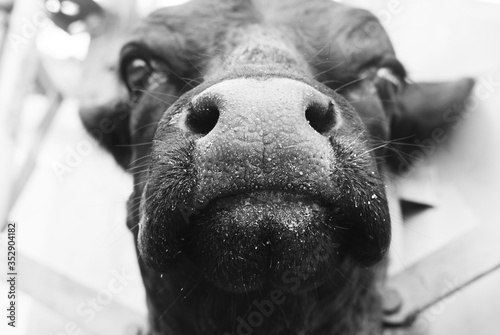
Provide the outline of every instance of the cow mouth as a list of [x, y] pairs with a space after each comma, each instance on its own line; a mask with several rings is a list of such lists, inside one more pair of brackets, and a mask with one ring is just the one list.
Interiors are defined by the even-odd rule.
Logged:
[[211, 186], [199, 187], [190, 173], [180, 176], [181, 182], [169, 183], [171, 176], [159, 173], [150, 179], [142, 194], [138, 235], [138, 247], [142, 260], [150, 267], [165, 274], [177, 267], [193, 271], [193, 275], [204, 277], [215, 285], [232, 292], [248, 292], [270, 285], [287, 290], [307, 290], [325, 283], [341, 282], [353, 266], [367, 267], [376, 264], [384, 257], [390, 242], [390, 222], [383, 184], [376, 174], [361, 174], [350, 177], [342, 175], [336, 177], [332, 184], [323, 182], [308, 188], [309, 181], [281, 188], [257, 183], [250, 183], [243, 185]]
[[318, 285], [328, 276], [328, 269], [341, 263], [344, 255], [342, 251], [342, 236], [348, 229], [349, 224], [337, 207], [318, 197], [300, 194], [275, 191], [257, 191], [248, 193], [221, 197], [213, 200], [202, 210], [190, 217], [191, 230], [186, 245], [186, 253], [201, 269], [206, 277], [220, 287], [234, 291], [246, 291], [260, 288], [267, 283], [289, 290], [299, 288], [305, 290]]

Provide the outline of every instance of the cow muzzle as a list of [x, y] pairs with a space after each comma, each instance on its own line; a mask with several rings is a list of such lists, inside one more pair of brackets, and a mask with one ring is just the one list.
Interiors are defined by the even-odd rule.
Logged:
[[347, 103], [333, 92], [329, 94], [299, 80], [284, 78], [238, 78], [220, 82], [206, 88], [172, 111], [159, 127], [153, 148], [150, 174], [143, 198], [139, 245], [144, 260], [160, 271], [182, 253], [199, 268], [206, 277], [221, 287], [234, 291], [248, 291], [269, 283], [286, 289], [290, 278], [300, 278], [301, 289], [308, 289], [323, 282], [339, 269], [353, 263], [367, 266], [379, 261], [388, 247], [390, 236], [388, 211], [383, 186], [362, 134], [356, 130], [360, 122], [346, 109]]

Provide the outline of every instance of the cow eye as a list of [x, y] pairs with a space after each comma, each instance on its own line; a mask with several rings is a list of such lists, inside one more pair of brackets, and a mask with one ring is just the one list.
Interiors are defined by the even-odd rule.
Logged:
[[382, 67], [377, 70], [376, 74], [377, 80], [381, 85], [380, 89], [388, 89], [389, 85], [393, 92], [397, 93], [401, 91], [404, 86], [404, 80], [400, 78], [397, 74], [395, 74], [393, 70], [387, 67]]
[[158, 62], [141, 58], [136, 58], [127, 62], [124, 68], [124, 73], [123, 73], [125, 82], [131, 93], [135, 95], [139, 95], [146, 90], [152, 90], [162, 84], [167, 83], [167, 75], [161, 68], [160, 64]]

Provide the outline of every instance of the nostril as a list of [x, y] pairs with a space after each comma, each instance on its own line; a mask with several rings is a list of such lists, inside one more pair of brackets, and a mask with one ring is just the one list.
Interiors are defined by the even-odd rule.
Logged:
[[218, 121], [220, 112], [219, 111], [218, 102], [216, 98], [210, 97], [206, 97], [195, 103], [190, 104], [188, 108], [188, 113], [186, 119], [186, 124], [191, 131], [198, 134], [205, 135], [209, 133], [216, 125]]
[[313, 102], [306, 108], [305, 115], [306, 119], [309, 123], [311, 127], [320, 133], [324, 133], [330, 131], [336, 124], [336, 119], [337, 117], [333, 101], [329, 101], [328, 106], [325, 106], [319, 103]]

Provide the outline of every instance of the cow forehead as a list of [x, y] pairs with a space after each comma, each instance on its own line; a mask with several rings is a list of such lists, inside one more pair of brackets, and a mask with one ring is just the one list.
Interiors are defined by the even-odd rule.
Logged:
[[142, 22], [133, 35], [132, 41], [139, 42], [155, 52], [159, 57], [169, 60], [175, 69], [195, 65], [199, 70], [219, 56], [224, 57], [232, 54], [239, 49], [262, 57], [267, 51], [277, 56], [268, 60], [276, 62], [281, 56], [295, 67], [304, 69], [301, 58], [319, 74], [318, 81], [335, 78], [341, 83], [355, 79], [363, 68], [389, 55], [394, 55], [394, 51], [386, 33], [376, 18], [367, 11], [346, 6], [330, 0], [298, 0], [278, 1], [262, 0], [220, 1], [194, 0], [180, 6], [166, 8], [156, 11]]

